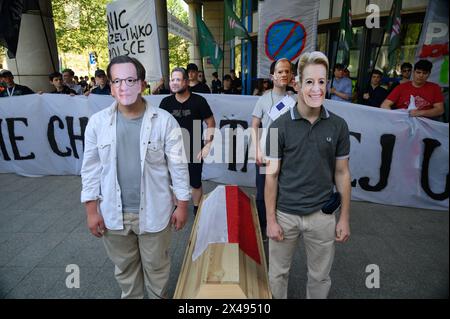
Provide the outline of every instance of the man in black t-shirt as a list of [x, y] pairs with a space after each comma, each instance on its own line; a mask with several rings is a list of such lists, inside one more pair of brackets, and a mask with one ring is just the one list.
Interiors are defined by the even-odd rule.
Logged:
[[211, 93], [210, 89], [209, 88], [206, 84], [199, 81], [198, 76], [198, 67], [195, 63], [191, 63], [187, 65], [187, 69], [186, 69], [188, 77], [189, 83], [188, 81], [189, 86], [189, 90], [192, 92], [201, 93]]
[[[188, 156], [188, 164], [190, 179], [190, 184], [192, 188], [192, 198], [194, 206], [194, 215], [196, 214], [202, 195], [202, 185], [201, 181], [202, 167], [202, 159], [206, 157], [209, 153], [214, 135], [215, 121], [210, 107], [205, 98], [199, 95], [190, 92], [188, 88], [188, 76], [186, 70], [182, 68], [176, 68], [171, 72], [170, 87], [173, 94], [163, 99], [160, 104], [160, 108], [164, 109], [173, 115], [178, 122], [181, 128], [185, 129], [189, 134], [189, 138], [184, 136], [183, 137], [185, 144], [185, 149]], [[207, 124], [207, 130], [205, 140], [202, 140], [203, 134], [203, 128], [202, 124], [203, 120]], [[200, 132], [201, 136], [194, 136], [194, 132]], [[188, 146], [185, 143], [190, 142]]]
[[223, 94], [237, 94], [236, 90], [232, 87], [232, 80], [230, 75], [228, 74], [226, 74], [223, 79], [223, 88], [222, 88], [220, 93]]
[[218, 74], [217, 72], [213, 72], [212, 75], [213, 77], [211, 89], [212, 89], [212, 93], [220, 93], [222, 85], [222, 83], [218, 78]]
[[376, 107], [380, 107], [380, 106], [386, 98], [388, 94], [387, 90], [380, 86], [383, 73], [378, 70], [374, 70], [371, 76], [371, 80], [368, 88], [358, 96], [358, 103], [361, 104]]
[[232, 94], [241, 94], [242, 90], [242, 80], [236, 76], [235, 70], [233, 69], [230, 70], [230, 75], [232, 83], [232, 90], [234, 93]]
[[[104, 70], [98, 68], [95, 72], [95, 79], [96, 83], [98, 86], [92, 89], [90, 93], [94, 94], [103, 95], [111, 95], [111, 88], [108, 82], [108, 79], [106, 74]], [[84, 94], [89, 96], [89, 93]]]

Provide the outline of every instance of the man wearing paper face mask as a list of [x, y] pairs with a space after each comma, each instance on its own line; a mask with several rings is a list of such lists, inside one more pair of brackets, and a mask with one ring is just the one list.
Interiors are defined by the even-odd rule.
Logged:
[[[298, 95], [296, 105], [273, 122], [269, 129], [266, 142], [267, 166], [265, 196], [267, 219], [267, 234], [269, 238], [269, 279], [272, 293], [275, 298], [287, 298], [288, 279], [292, 258], [300, 236], [305, 243], [308, 271], [307, 298], [327, 298], [331, 284], [330, 273], [334, 256], [335, 242], [346, 242], [350, 235], [349, 219], [351, 186], [348, 162], [350, 149], [349, 132], [347, 125], [343, 119], [325, 109], [323, 105], [326, 91], [328, 60], [324, 54], [316, 51], [302, 54], [299, 60], [297, 85]], [[340, 205], [340, 215], [337, 222], [335, 214]], [[338, 193], [334, 193], [335, 186]]]
[[[187, 207], [189, 199], [188, 167], [178, 151], [182, 142], [180, 129], [176, 120], [168, 113], [147, 103], [140, 95], [146, 87], [144, 66], [137, 60], [126, 56], [119, 56], [112, 59], [107, 69], [108, 76], [115, 101], [110, 107], [92, 115], [86, 128], [84, 157], [81, 171], [82, 183], [81, 201], [85, 204], [88, 228], [95, 237], [102, 237], [107, 254], [115, 266], [115, 275], [122, 291], [122, 298], [144, 298], [144, 284], [150, 298], [165, 298], [170, 269], [170, 261], [168, 252], [171, 236], [171, 224], [177, 230], [183, 228], [187, 220]], [[177, 207], [174, 211], [173, 193], [178, 201]]]
[[[258, 100], [252, 114], [252, 141], [255, 141], [256, 177], [256, 202], [261, 231], [265, 240], [266, 238], [266, 214], [264, 198], [265, 172], [264, 167], [265, 163], [264, 154], [265, 138], [267, 133], [267, 129], [276, 117], [281, 115], [283, 112], [288, 111], [289, 107], [288, 102], [295, 103], [292, 92], [287, 92], [286, 88], [291, 81], [292, 75], [292, 64], [288, 59], [283, 58], [273, 62], [270, 68], [270, 72], [273, 82], [273, 88], [265, 92]], [[281, 100], [284, 102], [285, 107], [277, 114], [273, 112], [279, 104]]]

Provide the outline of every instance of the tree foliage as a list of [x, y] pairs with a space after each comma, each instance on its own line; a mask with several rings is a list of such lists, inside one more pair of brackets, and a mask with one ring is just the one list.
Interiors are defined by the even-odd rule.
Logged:
[[[184, 67], [189, 63], [189, 42], [180, 37], [175, 35], [169, 34], [168, 36], [169, 58], [169, 69], [171, 70], [174, 68], [179, 66]], [[188, 14], [183, 8], [180, 2], [181, 0], [167, 0], [167, 9], [169, 13], [176, 17], [184, 23], [188, 25], [189, 19]]]
[[[58, 49], [60, 53], [73, 53], [82, 54], [88, 57], [88, 53], [93, 51], [97, 52], [99, 68], [105, 68], [109, 60], [108, 56], [106, 6], [112, 0], [75, 0], [71, 1], [61, 0], [52, 0], [53, 15], [56, 33]], [[168, 44], [169, 46], [169, 59], [170, 69], [176, 66], [186, 66], [189, 61], [189, 52], [188, 54], [189, 43], [181, 37], [169, 34]], [[167, 10], [187, 25], [189, 20], [188, 13], [184, 10], [180, 0], [167, 0]]]
[[89, 52], [96, 51], [100, 67], [105, 67], [108, 62], [107, 31], [106, 10], [106, 5], [111, 0], [75, 0], [71, 1], [59, 0], [52, 0], [52, 8], [58, 48], [60, 52], [67, 53], [76, 53], [85, 55], [87, 57]]
[[188, 25], [189, 19], [188, 14], [184, 9], [180, 2], [180, 1], [184, 1], [182, 0], [167, 0], [167, 11], [171, 14], [175, 16], [184, 23]]

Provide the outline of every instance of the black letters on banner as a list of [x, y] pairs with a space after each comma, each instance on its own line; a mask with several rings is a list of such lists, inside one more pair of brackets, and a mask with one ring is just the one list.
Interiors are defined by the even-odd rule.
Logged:
[[122, 47], [124, 51], [125, 55], [133, 54], [134, 55], [138, 53], [145, 53], [144, 46], [144, 42], [143, 40], [139, 40], [137, 41], [132, 41], [129, 45], [127, 41], [123, 43]]
[[64, 124], [62, 120], [58, 117], [55, 115], [53, 116], [52, 116], [48, 122], [47, 137], [49, 144], [50, 142], [50, 147], [55, 154], [59, 156], [64, 157], [72, 155], [72, 151], [70, 148], [66, 147], [67, 152], [61, 152], [58, 147], [58, 143], [56, 143], [55, 134], [55, 129], [54, 122], [58, 122], [58, 125], [60, 129], [64, 129]]
[[[221, 120], [220, 123], [220, 129], [228, 124], [233, 131], [237, 130], [238, 125], [242, 127], [244, 130], [248, 128], [248, 123], [247, 121], [237, 120]], [[233, 133], [232, 146], [232, 150], [233, 154], [232, 161], [228, 166], [228, 170], [235, 171], [237, 171], [236, 164], [237, 159], [236, 158], [237, 143], [236, 142], [236, 135], [237, 134]], [[247, 172], [248, 156], [248, 144], [245, 151], [245, 154], [244, 165], [240, 171], [243, 172]]]
[[145, 44], [143, 38], [150, 36], [152, 34], [153, 28], [150, 23], [143, 25], [130, 25], [129, 23], [125, 23], [125, 17], [127, 12], [124, 8], [118, 15], [115, 11], [109, 13], [107, 17], [108, 33], [108, 38], [109, 54], [111, 58], [121, 55], [133, 55], [145, 53]]
[[11, 159], [7, 151], [3, 136], [1, 128], [1, 126], [3, 119], [0, 119], [0, 148], [2, 152], [4, 160], [8, 161], [12, 160]]
[[393, 154], [393, 150], [395, 145], [396, 136], [392, 134], [383, 134], [380, 139], [380, 143], [382, 147], [381, 160], [382, 160], [380, 168], [380, 179], [378, 183], [374, 186], [369, 185], [369, 177], [363, 177], [359, 179], [359, 184], [363, 190], [370, 191], [374, 192], [383, 190], [387, 185], [388, 178], [390, 173], [391, 166]]
[[63, 152], [59, 150], [55, 137], [55, 135], [54, 122], [58, 122], [58, 125], [60, 129], [64, 129], [64, 125], [62, 121], [59, 117], [55, 116], [52, 116], [49, 121], [48, 125], [47, 136], [50, 146], [53, 152], [59, 156], [64, 157], [71, 156], [71, 149], [67, 147], [66, 148], [66, 152]]
[[80, 128], [81, 132], [80, 135], [76, 135], [74, 131], [74, 127], [73, 123], [74, 117], [67, 116], [66, 119], [68, 134], [70, 142], [72, 148], [66, 147], [66, 152], [62, 152], [58, 147], [55, 137], [55, 133], [54, 122], [58, 122], [59, 129], [64, 129], [64, 123], [60, 118], [56, 116], [52, 116], [49, 121], [48, 126], [47, 135], [50, 146], [54, 153], [59, 156], [64, 157], [71, 156], [73, 150], [73, 156], [79, 160], [79, 156], [76, 145], [76, 141], [79, 140], [81, 141], [84, 149], [84, 135], [85, 131], [88, 121], [88, 117], [83, 117], [79, 118]]
[[6, 121], [7, 124], [10, 141], [14, 156], [14, 160], [23, 160], [34, 159], [35, 155], [32, 151], [29, 155], [25, 156], [21, 156], [18, 149], [16, 141], [24, 140], [24, 136], [15, 136], [15, 131], [14, 133], [15, 126], [14, 122], [22, 122], [27, 126], [28, 126], [27, 119], [25, 118], [7, 118]]
[[422, 165], [421, 178], [421, 185], [426, 194], [435, 200], [442, 201], [449, 198], [449, 174], [447, 174], [446, 178], [445, 191], [439, 194], [433, 192], [430, 187], [429, 182], [429, 169], [430, 159], [432, 154], [435, 149], [441, 145], [441, 143], [434, 139], [426, 138], [423, 140], [425, 147]]
[[[355, 137], [360, 144], [361, 142], [361, 133], [351, 132], [350, 130], [349, 135]], [[356, 179], [355, 179], [351, 182], [351, 186], [353, 187], [356, 187], [357, 183]]]
[[74, 117], [66, 117], [66, 120], [68, 128], [68, 132], [73, 153], [75, 158], [79, 159], [79, 156], [77, 150], [76, 144], [76, 140], [81, 140], [83, 147], [83, 152], [84, 150], [84, 135], [85, 131], [88, 121], [88, 117], [85, 117], [79, 118], [81, 133], [80, 135], [75, 135], [74, 131], [73, 122]]
[[108, 29], [109, 33], [111, 33], [115, 30], [118, 30], [120, 26], [120, 28], [124, 28], [128, 27], [129, 24], [123, 24], [122, 19], [122, 15], [126, 13], [126, 11], [124, 8], [119, 14], [118, 16], [116, 12], [110, 12], [107, 18]]

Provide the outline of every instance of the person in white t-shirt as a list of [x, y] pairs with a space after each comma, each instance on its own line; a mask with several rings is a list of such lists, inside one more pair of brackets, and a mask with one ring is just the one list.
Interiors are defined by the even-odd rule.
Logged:
[[265, 92], [258, 100], [252, 114], [252, 139], [255, 143], [256, 151], [256, 188], [257, 186], [256, 202], [262, 234], [264, 239], [266, 238], [266, 216], [264, 196], [265, 175], [263, 170], [265, 163], [264, 155], [265, 145], [265, 137], [267, 134], [265, 131], [274, 120], [269, 114], [272, 108], [288, 95], [294, 97], [292, 92], [287, 92], [286, 88], [290, 83], [293, 75], [291, 62], [285, 58], [272, 62], [270, 73], [273, 81], [273, 88]]

